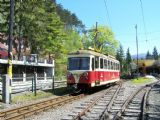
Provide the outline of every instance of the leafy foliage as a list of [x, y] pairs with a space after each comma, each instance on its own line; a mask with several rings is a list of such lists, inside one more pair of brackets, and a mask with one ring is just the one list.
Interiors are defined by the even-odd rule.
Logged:
[[[24, 51], [28, 48], [32, 54], [38, 54], [41, 56], [50, 58], [53, 57], [55, 58], [56, 75], [60, 75], [65, 74], [66, 70], [67, 54], [68, 52], [75, 51], [82, 47], [87, 48], [90, 46], [95, 48], [96, 50], [101, 52], [107, 54], [115, 55], [118, 46], [118, 42], [115, 38], [113, 32], [106, 26], [98, 26], [97, 33], [97, 37], [95, 40], [95, 27], [93, 26], [91, 31], [87, 34], [82, 36], [81, 33], [84, 32], [84, 26], [81, 20], [79, 20], [76, 14], [72, 13], [68, 10], [64, 9], [62, 5], [56, 4], [56, 0], [15, 0], [14, 23], [14, 39], [13, 43], [14, 48], [18, 51], [18, 46], [23, 45]], [[4, 33], [8, 36], [9, 7], [10, 5], [9, 0], [0, 0], [0, 14], [0, 32]], [[25, 53], [22, 51], [24, 56], [29, 53]], [[19, 43], [23, 43], [22, 45]]]
[[84, 31], [84, 27], [86, 27], [82, 24], [82, 20], [81, 22], [73, 12], [72, 14], [69, 10], [62, 8], [64, 7], [60, 4], [57, 4], [56, 7], [57, 14], [60, 16], [60, 20], [64, 23], [65, 23], [65, 25], [66, 29], [70, 29], [74, 28], [79, 32], [80, 32]]
[[87, 36], [83, 36], [83, 41], [85, 44], [84, 48], [85, 47], [89, 47], [89, 46], [100, 52], [105, 53], [103, 54], [108, 54], [115, 55], [116, 53], [116, 52], [118, 45], [118, 41], [115, 39], [114, 34], [107, 26], [98, 26], [97, 30], [96, 32], [94, 25], [88, 34], [88, 38]]

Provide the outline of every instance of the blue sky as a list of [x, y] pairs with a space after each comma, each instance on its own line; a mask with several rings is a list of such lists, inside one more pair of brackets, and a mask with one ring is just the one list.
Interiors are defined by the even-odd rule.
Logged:
[[[140, 0], [58, 0], [56, 2], [62, 4], [64, 8], [70, 10], [73, 14], [74, 12], [81, 21], [85, 24], [87, 30], [97, 23], [98, 21], [98, 25], [106, 25], [110, 27], [114, 33], [115, 34], [115, 38], [121, 43], [125, 52], [129, 47], [131, 55], [136, 54], [136, 32], [135, 25], [137, 24], [138, 28], [137, 29], [138, 33], [139, 53], [147, 53], [148, 49], [149, 50], [151, 54], [155, 45], [157, 49], [160, 54], [160, 41], [159, 43], [160, 37], [160, 0], [141, 0], [142, 2], [143, 10], [143, 14], [142, 16], [142, 13], [141, 4]], [[103, 1], [106, 1], [107, 6], [107, 10], [106, 11], [105, 2]], [[143, 20], [143, 16], [144, 15], [144, 23]], [[107, 12], [108, 9], [108, 14]], [[145, 26], [144, 24], [145, 21]]]

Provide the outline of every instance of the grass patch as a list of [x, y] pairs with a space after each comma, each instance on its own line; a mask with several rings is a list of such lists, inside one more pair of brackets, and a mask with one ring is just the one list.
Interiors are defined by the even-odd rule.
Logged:
[[151, 78], [141, 77], [137, 78], [139, 79], [136, 78], [132, 80], [132, 83], [135, 84], [142, 84], [151, 82], [153, 80]]
[[45, 98], [53, 95], [51, 92], [37, 91], [37, 95], [35, 96], [33, 92], [29, 92], [22, 94], [13, 96], [12, 99], [12, 103], [18, 103], [27, 101], [36, 100], [41, 98]]

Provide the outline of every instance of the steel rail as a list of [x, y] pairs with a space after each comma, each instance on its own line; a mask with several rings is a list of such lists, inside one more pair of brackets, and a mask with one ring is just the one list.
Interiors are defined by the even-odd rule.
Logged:
[[[135, 93], [130, 95], [126, 100], [122, 106], [122, 109], [118, 112], [117, 113], [114, 117], [113, 120], [119, 120], [121, 117], [123, 112], [124, 114], [125, 110], [129, 104], [132, 99], [139, 93], [143, 90], [145, 90], [145, 92], [142, 100], [142, 104], [146, 104], [146, 100], [144, 100], [144, 103], [143, 100], [144, 99], [147, 99], [147, 97], [151, 88], [160, 81], [156, 81], [156, 82], [149, 84], [148, 84], [145, 86], [143, 86], [136, 91]], [[142, 116], [146, 113], [144, 113], [145, 111], [144, 107], [146, 106], [144, 105], [142, 105], [141, 110], [142, 110], [141, 113], [143, 115], [139, 116], [143, 118], [145, 116]]]
[[[86, 112], [90, 111], [91, 108], [103, 97], [111, 90], [114, 88], [112, 87], [111, 87], [108, 89], [107, 90], [104, 94], [100, 96], [95, 100], [93, 101], [95, 102], [93, 102], [86, 107], [82, 112], [78, 113], [78, 115], [73, 117], [73, 120], [80, 120], [83, 115], [85, 115]], [[115, 93], [114, 94], [118, 93], [119, 88], [120, 90], [121, 85], [122, 84], [120, 84], [117, 89]], [[114, 99], [114, 97], [111, 98]], [[113, 94], [113, 96], [114, 96], [114, 95]]]
[[[154, 86], [155, 85], [160, 82], [160, 78], [158, 77], [155, 78], [159, 80], [158, 81], [150, 85], [152, 86], [148, 87], [144, 97], [142, 101], [143, 103], [142, 107], [141, 114], [140, 113], [141, 120], [145, 120], [146, 118], [147, 113], [148, 115], [147, 111], [147, 107], [149, 94], [151, 90]], [[156, 112], [158, 113], [153, 113], [151, 114], [156, 114], [160, 115], [160, 112]]]
[[122, 85], [122, 84], [121, 82], [118, 88], [112, 97], [109, 103], [107, 108], [107, 112], [109, 112], [111, 109], [112, 104], [113, 105], [114, 100], [118, 94], [119, 91]]
[[152, 87], [148, 87], [146, 90], [146, 92], [143, 98], [142, 103], [141, 113], [140, 116], [141, 120], [145, 120], [146, 113], [147, 109], [146, 110], [147, 106], [146, 108], [147, 102], [149, 95], [150, 92]]
[[112, 104], [113, 105], [115, 99], [118, 94], [118, 91], [119, 93], [121, 86], [122, 88], [122, 84], [121, 82], [118, 88], [112, 97], [108, 105], [104, 111], [103, 112], [99, 119], [102, 120], [106, 117], [106, 114], [104, 113], [108, 113], [111, 109]]
[[84, 94], [80, 94], [82, 95], [74, 96], [64, 96], [52, 99], [41, 101], [36, 103], [30, 104], [24, 106], [11, 109], [2, 111], [0, 113], [0, 118], [3, 119], [8, 120], [12, 120], [21, 119], [43, 111], [59, 106], [81, 98], [84, 97]]
[[114, 116], [113, 120], [119, 120], [121, 118], [122, 114], [123, 112], [124, 114], [125, 109], [126, 109], [130, 102], [139, 92], [145, 88], [146, 87], [142, 87], [138, 89], [135, 93], [130, 95], [123, 104], [122, 107], [122, 109]]
[[52, 99], [54, 98], [50, 99], [41, 101], [35, 103], [29, 104], [22, 106], [14, 108], [8, 109], [9, 110], [4, 110], [0, 112], [0, 117], [4, 117], [8, 115], [8, 114], [12, 114], [18, 111], [24, 110], [29, 108], [30, 107], [35, 105], [35, 106], [49, 101], [53, 101], [54, 99], [54, 101], [59, 99], [63, 99], [64, 97], [68, 97], [68, 95], [60, 97], [59, 97]]

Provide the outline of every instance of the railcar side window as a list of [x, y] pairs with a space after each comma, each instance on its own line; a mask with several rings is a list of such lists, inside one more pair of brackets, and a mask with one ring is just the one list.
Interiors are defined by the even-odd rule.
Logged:
[[114, 62], [112, 62], [112, 70], [114, 70]]
[[113, 68], [113, 64], [111, 60], [111, 71]]
[[115, 61], [113, 64], [113, 69], [116, 70]]
[[107, 60], [104, 60], [104, 69], [107, 69], [108, 64], [107, 66]]
[[95, 67], [94, 62], [94, 58], [92, 58], [92, 69], [93, 71]]
[[110, 69], [110, 61], [108, 61], [108, 69]]
[[117, 70], [119, 70], [119, 66], [118, 68], [119, 64], [117, 62]]
[[95, 68], [99, 68], [99, 57], [95, 57]]
[[120, 70], [120, 64], [118, 64], [118, 70]]
[[100, 68], [103, 69], [103, 58], [100, 58]]
[[115, 63], [115, 67], [117, 68], [114, 69], [118, 70], [118, 66], [117, 65], [119, 64]]

